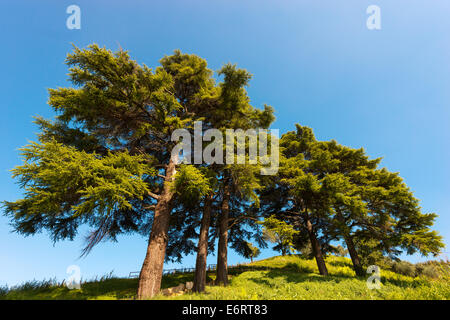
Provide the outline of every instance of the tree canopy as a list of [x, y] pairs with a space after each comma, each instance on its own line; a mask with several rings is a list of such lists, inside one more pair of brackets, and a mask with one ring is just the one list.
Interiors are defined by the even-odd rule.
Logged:
[[[380, 167], [381, 159], [370, 159], [365, 150], [346, 147], [334, 140], [318, 142], [311, 128], [297, 124], [294, 130], [283, 134], [281, 138], [269, 136], [271, 143], [270, 152], [280, 157], [280, 167], [271, 175], [261, 174], [267, 163], [259, 159], [251, 163], [250, 146], [264, 142], [260, 137], [232, 137], [232, 163], [211, 161], [184, 161], [198, 149], [210, 148], [221, 139], [207, 136], [207, 129], [217, 129], [222, 135], [231, 129], [243, 132], [261, 132], [270, 128], [274, 120], [274, 109], [267, 104], [261, 109], [252, 106], [246, 89], [252, 76], [248, 71], [228, 63], [216, 72], [217, 81], [203, 58], [176, 50], [173, 54], [162, 58], [158, 67], [152, 69], [131, 59], [126, 51], [113, 52], [93, 44], [84, 49], [76, 48], [66, 58], [72, 87], [50, 89], [48, 102], [57, 115], [51, 120], [38, 117], [34, 120], [40, 130], [36, 142], [31, 142], [20, 149], [24, 163], [12, 169], [12, 175], [24, 191], [23, 199], [3, 202], [5, 213], [10, 219], [14, 230], [24, 235], [30, 235], [46, 230], [54, 241], [73, 239], [82, 224], [92, 227], [82, 254], [87, 254], [103, 239], [115, 240], [120, 233], [136, 232], [148, 237], [148, 247], [139, 278], [138, 299], [155, 296], [160, 289], [164, 260], [180, 261], [184, 255], [197, 252], [194, 290], [203, 292], [206, 280], [206, 256], [217, 246], [217, 283], [227, 284], [227, 251], [229, 246], [245, 257], [253, 259], [268, 242], [276, 242], [275, 249], [285, 254], [299, 248], [309, 248], [322, 275], [327, 276], [326, 255], [337, 250], [336, 244], [344, 244], [352, 260], [356, 274], [361, 275], [365, 265], [381, 257], [395, 258], [401, 253], [438, 254], [443, 247], [442, 237], [432, 229], [437, 214], [423, 213], [418, 201], [399, 174]], [[178, 129], [184, 129], [198, 144], [180, 153], [173, 138]], [[212, 152], [216, 156], [227, 152], [223, 143]], [[196, 137], [196, 126], [201, 120], [203, 127]]]

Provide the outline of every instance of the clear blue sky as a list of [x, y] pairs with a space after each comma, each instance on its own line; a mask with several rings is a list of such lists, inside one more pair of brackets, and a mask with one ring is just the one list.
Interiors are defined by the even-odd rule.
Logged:
[[[157, 1], [64, 1], [19, 1], [5, 0], [0, 2], [0, 64], [1, 116], [0, 200], [15, 200], [21, 196], [21, 191], [11, 178], [9, 169], [21, 163], [16, 149], [35, 139], [36, 127], [31, 123], [33, 114], [52, 118], [53, 114], [47, 103], [47, 88], [70, 85], [67, 81], [67, 69], [63, 62], [73, 43], [81, 48], [94, 42], [115, 50], [119, 44], [139, 62], [156, 67], [160, 58], [176, 49], [203, 56], [215, 71], [224, 63], [231, 62], [247, 69], [255, 76], [248, 90], [254, 106], [261, 106], [265, 103], [275, 106], [277, 119], [273, 127], [283, 132], [294, 129], [294, 123], [311, 126], [319, 139], [335, 139], [348, 146], [365, 148], [371, 157], [384, 157], [382, 164], [392, 171], [399, 172], [421, 202], [424, 211], [439, 213], [436, 227], [449, 245], [450, 233], [450, 152], [448, 147], [450, 138], [450, 4], [449, 0], [421, 1], [408, 0], [284, 1], [273, 0]], [[83, 278], [91, 278], [111, 271], [120, 276], [139, 270], [145, 254], [147, 239], [137, 236], [121, 236], [118, 243], [102, 243], [86, 258], [78, 259], [86, 227], [73, 242], [67, 241], [52, 244], [46, 233], [26, 238], [11, 232], [7, 218], [0, 216], [0, 284], [14, 285], [26, 280], [56, 277], [61, 280], [67, 277], [66, 268], [73, 264], [79, 264]], [[81, 7], [81, 30], [66, 29], [66, 7], [74, 3]], [[366, 8], [373, 3], [381, 8], [381, 30], [367, 30], [366, 25]], [[232, 252], [228, 260], [232, 264], [245, 260]], [[194, 266], [194, 256], [184, 259], [184, 266]], [[271, 256], [273, 252], [266, 250], [261, 257]], [[208, 262], [215, 263], [215, 257], [211, 256]], [[414, 262], [421, 257], [409, 257]]]

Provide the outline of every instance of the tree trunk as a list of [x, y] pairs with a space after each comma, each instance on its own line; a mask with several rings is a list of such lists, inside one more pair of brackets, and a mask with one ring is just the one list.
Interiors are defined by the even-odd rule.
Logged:
[[357, 276], [364, 276], [365, 274], [358, 254], [355, 248], [353, 240], [350, 234], [349, 230], [345, 229], [347, 228], [344, 217], [339, 209], [336, 210], [336, 211], [338, 219], [343, 226], [343, 230], [344, 239], [346, 243], [348, 251], [352, 261], [354, 270]]
[[350, 255], [353, 265], [356, 275], [361, 276], [365, 276], [365, 272], [364, 271], [359, 257], [354, 245], [353, 240], [350, 236], [345, 236], [344, 238]]
[[207, 255], [208, 253], [208, 239], [210, 224], [213, 195], [212, 192], [205, 200], [201, 225], [200, 233], [199, 237], [195, 271], [193, 291], [196, 292], [205, 292], [206, 280]]
[[320, 244], [316, 236], [315, 231], [309, 218], [309, 217], [306, 216], [305, 221], [312, 248], [313, 253], [319, 270], [320, 275], [328, 275], [327, 267], [326, 266], [322, 253]]
[[221, 209], [221, 214], [219, 224], [219, 233], [218, 250], [217, 269], [216, 284], [222, 284], [226, 286], [228, 283], [227, 257], [228, 237], [228, 231], [229, 209], [230, 190], [228, 183], [225, 183], [223, 194], [222, 204]]
[[161, 285], [166, 248], [168, 241], [168, 233], [172, 199], [174, 194], [170, 189], [170, 183], [173, 179], [176, 173], [176, 164], [171, 160], [168, 165], [166, 171], [166, 179], [164, 183], [163, 191], [159, 197], [155, 210], [151, 233], [149, 239], [147, 251], [140, 274], [137, 295], [137, 299], [143, 299], [150, 298], [159, 293]]

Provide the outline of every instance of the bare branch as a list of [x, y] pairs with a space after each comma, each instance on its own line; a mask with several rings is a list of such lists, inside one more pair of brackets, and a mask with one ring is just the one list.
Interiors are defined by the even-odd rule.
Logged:
[[157, 200], [159, 200], [160, 196], [150, 191], [148, 191], [148, 195]]

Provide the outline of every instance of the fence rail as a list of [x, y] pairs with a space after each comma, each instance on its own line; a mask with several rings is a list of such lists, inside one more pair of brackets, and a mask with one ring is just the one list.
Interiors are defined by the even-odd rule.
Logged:
[[[163, 275], [173, 274], [178, 273], [190, 273], [195, 271], [195, 268], [176, 268], [174, 269], [167, 269], [163, 270]], [[129, 278], [138, 278], [140, 273], [139, 271], [129, 272]], [[216, 264], [211, 264], [207, 265], [207, 271], [212, 271], [216, 269]]]
[[[255, 266], [243, 264], [236, 264], [238, 265], [234, 265], [228, 266], [228, 268], [229, 272], [233, 274], [239, 273], [247, 271], [262, 270], [270, 270], [271, 268], [267, 266]], [[167, 269], [163, 270], [163, 275], [173, 274], [180, 273], [190, 273], [195, 272], [195, 268], [176, 268], [174, 269]], [[138, 278], [140, 273], [139, 271], [129, 272], [129, 278]], [[212, 271], [216, 270], [216, 264], [211, 264], [207, 265], [207, 271]]]

